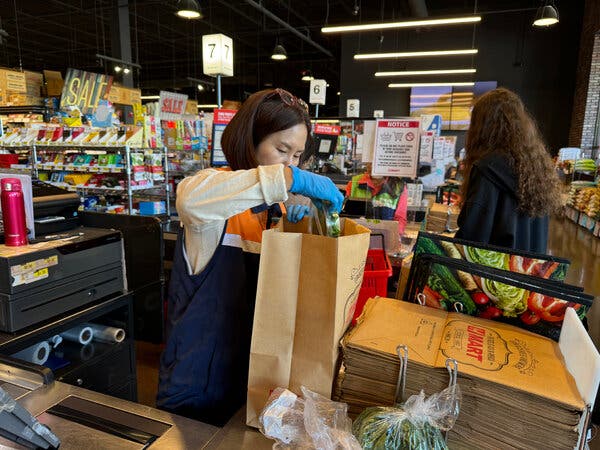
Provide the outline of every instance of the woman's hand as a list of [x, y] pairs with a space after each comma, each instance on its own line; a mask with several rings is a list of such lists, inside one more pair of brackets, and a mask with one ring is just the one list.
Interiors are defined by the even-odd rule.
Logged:
[[292, 193], [303, 195], [312, 199], [314, 203], [318, 205], [322, 202], [329, 202], [331, 206], [330, 209], [331, 212], [340, 212], [344, 198], [340, 191], [330, 179], [324, 176], [318, 175], [307, 171], [301, 170], [294, 166], [289, 166], [292, 177], [292, 182], [289, 191]]

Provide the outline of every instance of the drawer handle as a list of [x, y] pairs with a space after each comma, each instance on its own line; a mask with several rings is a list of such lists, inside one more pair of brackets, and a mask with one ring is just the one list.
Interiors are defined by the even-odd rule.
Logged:
[[79, 378], [76, 381], [76, 382], [78, 386], [82, 386], [83, 384], [83, 379]]

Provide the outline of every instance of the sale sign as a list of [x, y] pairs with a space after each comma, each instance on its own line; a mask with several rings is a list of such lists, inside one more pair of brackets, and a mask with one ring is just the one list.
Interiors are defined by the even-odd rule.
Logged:
[[160, 110], [160, 116], [161, 120], [178, 120], [183, 118], [185, 111], [188, 96], [184, 94], [179, 94], [166, 91], [160, 91], [160, 98], [159, 102]]
[[108, 75], [100, 74], [74, 69], [68, 69], [63, 87], [60, 104], [60, 108], [64, 110], [69, 106], [77, 106], [83, 114], [92, 114], [96, 109], [100, 100], [107, 100], [113, 81], [113, 77]]
[[372, 169], [372, 175], [379, 176], [390, 176], [399, 177], [416, 178], [418, 165], [418, 158], [420, 142], [420, 120], [412, 118], [404, 119], [378, 119], [376, 124], [375, 145]]
[[227, 124], [230, 122], [237, 112], [237, 110], [223, 109], [214, 109], [213, 123], [218, 124]]
[[339, 126], [333, 125], [319, 124], [315, 124], [314, 127], [314, 134], [318, 134], [333, 135], [339, 136], [341, 132], [341, 127]]

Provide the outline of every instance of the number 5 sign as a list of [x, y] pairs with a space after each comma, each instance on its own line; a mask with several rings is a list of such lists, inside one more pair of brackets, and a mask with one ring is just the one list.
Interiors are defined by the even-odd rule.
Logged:
[[310, 81], [310, 85], [309, 104], [316, 104], [325, 105], [326, 101], [326, 86], [327, 84], [325, 80], [320, 80], [314, 79]]
[[233, 76], [233, 43], [231, 38], [222, 34], [202, 35], [202, 47], [203, 69], [204, 75], [214, 76], [218, 75], [227, 76]]

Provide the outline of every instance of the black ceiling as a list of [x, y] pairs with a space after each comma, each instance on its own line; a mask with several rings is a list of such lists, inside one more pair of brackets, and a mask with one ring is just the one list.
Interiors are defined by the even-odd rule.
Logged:
[[[323, 78], [330, 82], [332, 92], [339, 89], [339, 74], [340, 36], [322, 34], [320, 28], [326, 24], [342, 24], [377, 21], [411, 17], [416, 4], [426, 5], [429, 16], [473, 13], [476, 4], [478, 11], [494, 11], [538, 6], [539, 0], [329, 0], [255, 0], [268, 10], [331, 53], [332, 57], [281, 26], [244, 0], [198, 0], [205, 16], [202, 20], [184, 20], [175, 15], [177, 0], [128, 0], [131, 35], [132, 59], [143, 67], [135, 73], [134, 82], [146, 94], [157, 93], [159, 89], [184, 89], [202, 101], [214, 101], [214, 92], [197, 93], [187, 77], [207, 79], [202, 73], [201, 35], [213, 33], [223, 33], [234, 38], [235, 76], [224, 80], [224, 98], [243, 99], [246, 94], [271, 85], [285, 87], [300, 95], [304, 95], [305, 84], [300, 81], [300, 71], [310, 69], [316, 78]], [[127, 0], [2, 0], [0, 4], [0, 27], [10, 33], [7, 42], [0, 46], [0, 66], [19, 67], [21, 59], [22, 68], [39, 71], [47, 69], [64, 71], [68, 66], [97, 72], [112, 72], [112, 66], [97, 59], [96, 54], [119, 56], [112, 47], [117, 4], [127, 4]], [[286, 62], [272, 62], [270, 55], [276, 42], [282, 43], [289, 54]], [[355, 5], [359, 7], [358, 15], [353, 14]]]

